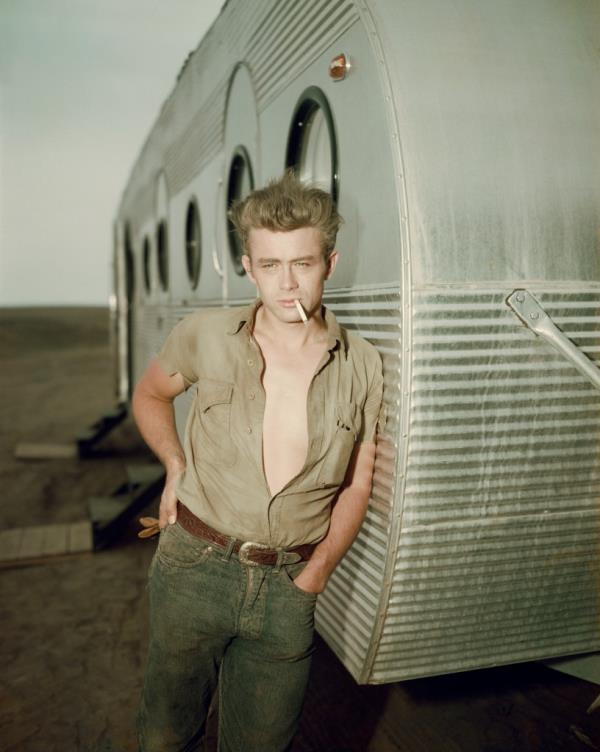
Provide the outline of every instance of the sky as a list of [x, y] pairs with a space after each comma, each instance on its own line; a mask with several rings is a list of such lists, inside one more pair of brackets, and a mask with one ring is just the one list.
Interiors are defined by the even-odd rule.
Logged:
[[107, 305], [110, 291], [110, 258], [112, 251], [112, 224], [123, 188], [138, 153], [189, 51], [195, 48], [218, 14], [224, 0], [0, 0], [0, 306], [45, 305]]

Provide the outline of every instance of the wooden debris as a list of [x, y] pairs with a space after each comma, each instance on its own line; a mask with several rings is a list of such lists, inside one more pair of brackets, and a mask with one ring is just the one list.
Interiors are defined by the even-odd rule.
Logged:
[[70, 553], [76, 553], [93, 550], [93, 546], [92, 523], [88, 520], [83, 520], [78, 522], [72, 523], [69, 527], [69, 545], [68, 549]]
[[91, 522], [87, 520], [70, 523], [33, 526], [10, 529], [0, 532], [0, 565], [7, 566], [14, 564], [20, 564], [25, 561], [33, 563], [47, 559], [52, 562], [53, 557], [76, 554], [93, 550]]
[[583, 732], [580, 728], [574, 725], [570, 725], [570, 730], [577, 738], [581, 742], [591, 748], [597, 750], [598, 748], [593, 742], [588, 735]]
[[9, 561], [18, 558], [21, 542], [25, 528], [15, 528], [0, 532], [0, 557], [5, 561]]
[[78, 448], [76, 443], [59, 444], [57, 443], [35, 443], [21, 442], [16, 445], [15, 450], [15, 457], [18, 459], [70, 459], [78, 457]]
[[599, 694], [596, 698], [587, 709], [587, 713], [589, 714], [591, 713], [599, 707], [600, 707], [600, 696]]

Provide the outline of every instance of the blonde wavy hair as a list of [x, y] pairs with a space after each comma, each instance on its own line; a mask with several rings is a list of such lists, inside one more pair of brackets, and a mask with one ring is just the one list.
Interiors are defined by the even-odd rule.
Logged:
[[245, 252], [249, 255], [248, 238], [251, 229], [263, 229], [284, 232], [305, 227], [314, 227], [321, 233], [323, 253], [326, 259], [334, 249], [338, 229], [343, 221], [330, 194], [318, 188], [305, 185], [298, 179], [292, 169], [288, 169], [281, 178], [273, 179], [263, 188], [255, 190], [243, 199], [234, 201], [228, 213], [229, 218], [238, 233]]

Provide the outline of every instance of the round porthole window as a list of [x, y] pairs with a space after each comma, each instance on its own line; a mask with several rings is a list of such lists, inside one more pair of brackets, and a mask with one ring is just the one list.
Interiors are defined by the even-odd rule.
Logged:
[[186, 263], [188, 276], [193, 290], [196, 288], [199, 280], [201, 261], [201, 229], [199, 212], [195, 200], [191, 200], [188, 206], [186, 217], [185, 236], [185, 241]]
[[289, 133], [286, 154], [286, 167], [292, 167], [301, 181], [311, 184], [330, 192], [336, 203], [338, 198], [338, 170], [337, 147], [334, 122], [330, 106], [323, 92], [318, 87], [309, 87], [301, 96], [294, 112]]
[[163, 219], [158, 225], [156, 241], [158, 268], [158, 276], [161, 289], [165, 291], [168, 289], [168, 252], [167, 229], [166, 223]]
[[143, 244], [143, 271], [144, 285], [146, 293], [149, 293], [151, 290], [151, 273], [150, 269], [151, 259], [151, 252], [150, 241], [148, 237], [145, 237]]
[[[245, 198], [254, 189], [254, 181], [251, 163], [245, 147], [239, 146], [234, 152], [230, 167], [227, 188], [227, 209], [229, 209], [233, 201]], [[238, 235], [231, 221], [228, 218], [228, 239], [230, 252], [234, 268], [237, 274], [241, 276], [245, 274], [241, 261], [244, 250]]]
[[125, 230], [124, 241], [124, 261], [125, 283], [125, 293], [128, 304], [131, 304], [134, 296], [135, 288], [135, 276], [134, 255], [129, 226], [127, 225]]

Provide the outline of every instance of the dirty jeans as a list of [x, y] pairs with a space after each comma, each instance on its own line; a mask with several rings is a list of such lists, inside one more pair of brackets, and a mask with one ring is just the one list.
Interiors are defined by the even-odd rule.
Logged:
[[219, 752], [283, 752], [289, 748], [297, 728], [306, 689], [313, 644], [314, 610], [317, 596], [302, 590], [291, 582], [305, 566], [304, 562], [279, 567], [242, 564], [234, 554], [193, 536], [176, 522], [161, 531], [158, 547], [149, 569], [150, 623], [150, 642], [144, 685], [137, 721], [140, 752], [195, 752], [201, 749], [208, 709], [215, 687], [219, 685]]

